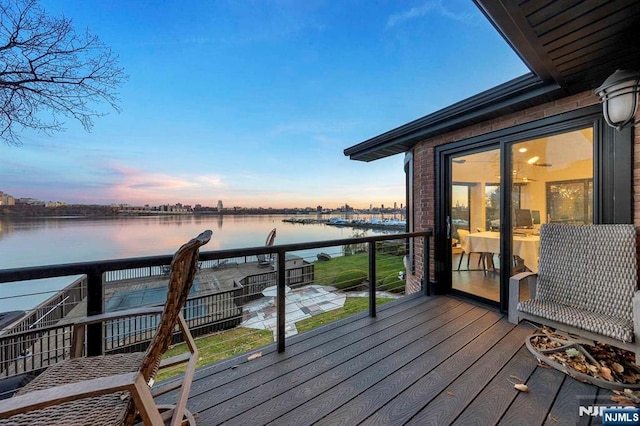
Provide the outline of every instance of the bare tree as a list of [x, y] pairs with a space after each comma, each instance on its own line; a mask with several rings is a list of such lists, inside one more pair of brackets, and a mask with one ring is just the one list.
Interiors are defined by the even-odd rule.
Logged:
[[105, 115], [95, 109], [95, 103], [106, 103], [119, 112], [117, 89], [127, 78], [118, 63], [118, 57], [94, 35], [87, 31], [77, 34], [72, 25], [72, 21], [64, 17], [49, 16], [36, 0], [0, 0], [0, 138], [9, 145], [20, 145], [19, 131], [29, 128], [50, 134], [64, 129], [61, 117], [73, 118], [79, 121], [87, 131], [91, 130], [94, 118]]

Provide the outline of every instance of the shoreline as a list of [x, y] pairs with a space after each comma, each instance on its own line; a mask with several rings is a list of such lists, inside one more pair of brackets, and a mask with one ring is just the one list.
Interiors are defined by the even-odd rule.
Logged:
[[401, 230], [406, 230], [406, 222], [395, 220], [390, 221], [380, 220], [371, 220], [367, 221], [355, 219], [351, 220], [334, 218], [328, 219], [322, 219], [300, 218], [290, 217], [292, 218], [283, 219], [282, 222], [300, 224], [324, 224], [329, 226], [368, 229], [378, 229]]

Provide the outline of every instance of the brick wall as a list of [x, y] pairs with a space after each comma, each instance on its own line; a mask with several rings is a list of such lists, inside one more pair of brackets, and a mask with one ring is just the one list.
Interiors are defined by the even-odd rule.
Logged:
[[[414, 158], [414, 191], [416, 232], [434, 227], [435, 189], [434, 147], [461, 140], [567, 112], [599, 103], [599, 98], [588, 91], [552, 102], [541, 105], [475, 125], [459, 129], [447, 134], [424, 140], [416, 145], [413, 150]], [[634, 156], [634, 193], [638, 193], [640, 189], [640, 125], [635, 130], [634, 139], [635, 143]], [[416, 271], [414, 275], [409, 275], [407, 281], [407, 293], [420, 291], [420, 280], [422, 276], [422, 262], [416, 262]], [[640, 197], [634, 199], [634, 224], [640, 229]], [[436, 265], [433, 262], [433, 253], [431, 253], [431, 280], [434, 279]], [[422, 260], [422, 244], [417, 244], [416, 257]], [[640, 119], [640, 112], [636, 118]]]

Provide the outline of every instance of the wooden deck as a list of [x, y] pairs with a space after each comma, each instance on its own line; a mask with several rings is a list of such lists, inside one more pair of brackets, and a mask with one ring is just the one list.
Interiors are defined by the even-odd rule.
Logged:
[[[597, 399], [608, 401], [612, 393], [577, 381], [554, 369], [538, 367], [536, 360], [523, 345], [524, 338], [534, 330], [529, 324], [512, 325], [496, 310], [451, 297], [409, 296], [379, 307], [377, 318], [371, 319], [365, 313], [289, 338], [285, 353], [278, 354], [273, 345], [261, 349], [262, 357], [247, 362], [246, 355], [199, 369], [194, 380], [188, 405], [202, 425], [228, 424], [233, 425], [356, 425], [449, 424], [564, 425], [589, 424], [589, 417], [579, 417], [578, 405], [589, 405]], [[522, 378], [531, 390], [520, 394], [512, 385]]]

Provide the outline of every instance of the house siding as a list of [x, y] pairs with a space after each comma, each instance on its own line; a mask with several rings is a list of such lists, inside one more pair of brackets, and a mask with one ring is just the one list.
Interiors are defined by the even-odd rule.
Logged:
[[[434, 227], [435, 209], [436, 204], [435, 195], [435, 147], [523, 124], [590, 106], [599, 103], [599, 98], [590, 91], [588, 91], [524, 110], [505, 116], [464, 128], [419, 142], [413, 149], [414, 161], [414, 197], [415, 231], [423, 231]], [[633, 214], [635, 227], [640, 229], [640, 198], [634, 195], [640, 192], [640, 125], [634, 128], [634, 158], [633, 175], [634, 207]], [[408, 276], [407, 285], [407, 293], [420, 292], [423, 267], [422, 262], [416, 262], [415, 274]], [[433, 247], [429, 257], [431, 261], [431, 281], [435, 280], [436, 265], [433, 264]], [[423, 251], [422, 243], [418, 242], [416, 248], [416, 257], [421, 260]], [[640, 113], [635, 118], [640, 120]]]

